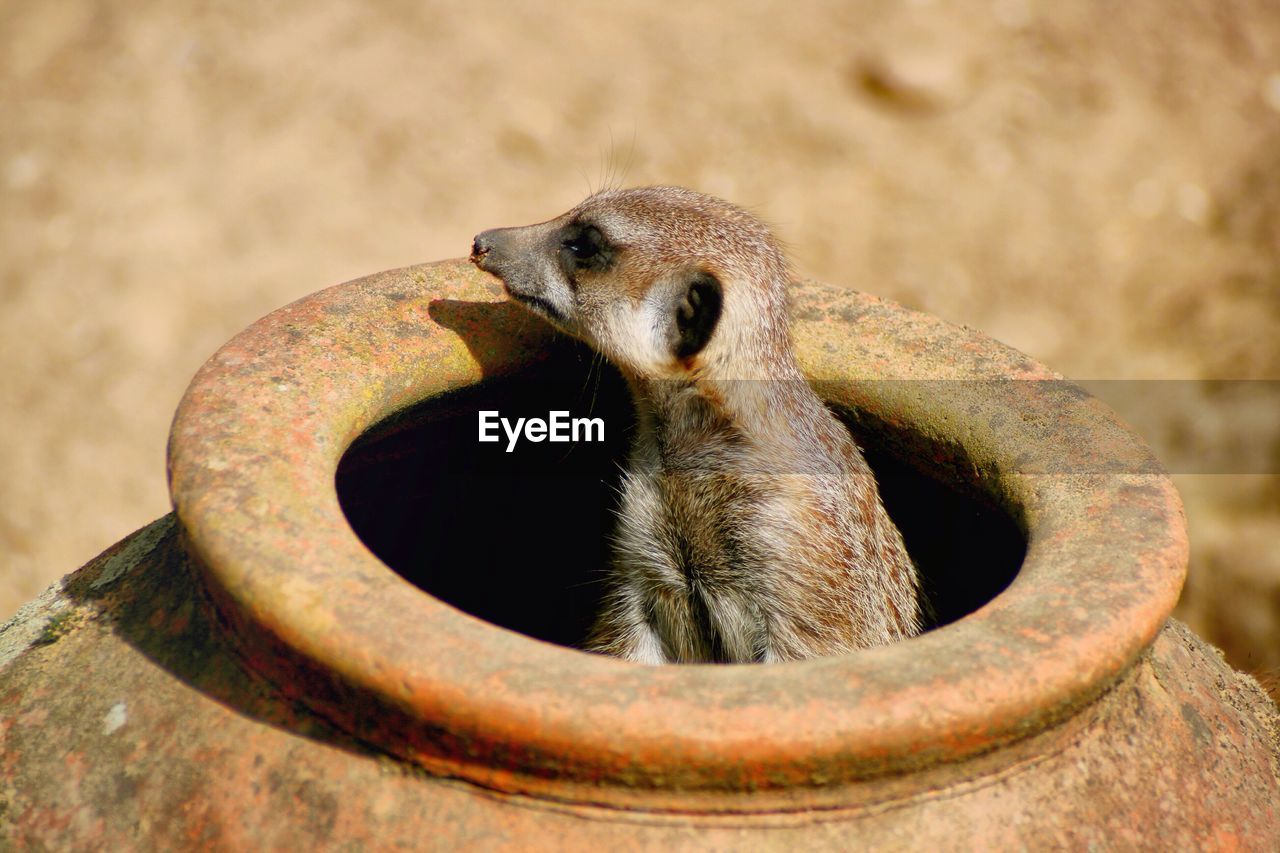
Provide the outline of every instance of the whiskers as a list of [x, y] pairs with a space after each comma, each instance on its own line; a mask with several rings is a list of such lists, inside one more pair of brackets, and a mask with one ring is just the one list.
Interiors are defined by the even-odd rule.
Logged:
[[624, 151], [620, 149], [611, 127], [609, 131], [608, 147], [600, 149], [597, 176], [593, 182], [585, 172], [579, 171], [587, 188], [587, 195], [591, 196], [623, 188], [634, 163], [636, 151], [636, 133], [634, 129]]

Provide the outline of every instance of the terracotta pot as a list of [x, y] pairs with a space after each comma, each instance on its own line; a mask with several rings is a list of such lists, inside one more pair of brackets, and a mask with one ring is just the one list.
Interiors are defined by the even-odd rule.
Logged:
[[[797, 284], [797, 347], [813, 383], [867, 445], [891, 506], [936, 595], [945, 625], [913, 640], [844, 657], [773, 666], [636, 666], [566, 648], [588, 619], [608, 529], [607, 487], [629, 423], [625, 395], [589, 356], [506, 302], [497, 286], [457, 261], [374, 275], [306, 298], [263, 319], [222, 348], [198, 373], [176, 415], [168, 458], [175, 513], [132, 535], [28, 607], [0, 635], [0, 824], [17, 845], [280, 846], [301, 844], [458, 846], [969, 846], [1044, 843], [1275, 848], [1280, 839], [1280, 758], [1276, 710], [1254, 683], [1169, 617], [1184, 577], [1187, 538], [1178, 496], [1143, 444], [1105, 408], [1030, 359], [978, 334], [864, 295]], [[515, 412], [594, 406], [605, 419], [608, 442], [511, 454], [476, 441], [476, 410]]]

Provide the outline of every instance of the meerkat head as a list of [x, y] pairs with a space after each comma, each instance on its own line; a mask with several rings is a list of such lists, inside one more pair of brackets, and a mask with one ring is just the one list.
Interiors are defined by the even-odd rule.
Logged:
[[536, 225], [488, 230], [475, 237], [470, 260], [501, 280], [511, 297], [566, 332], [591, 344], [627, 373], [640, 378], [674, 379], [692, 375], [718, 375], [729, 379], [765, 376], [770, 363], [790, 356], [786, 307], [787, 264], [768, 228], [750, 214], [722, 200], [672, 186], [598, 192], [560, 217]]

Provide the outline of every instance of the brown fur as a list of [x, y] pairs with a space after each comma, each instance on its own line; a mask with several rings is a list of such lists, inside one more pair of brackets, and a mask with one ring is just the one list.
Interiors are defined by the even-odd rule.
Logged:
[[598, 349], [624, 372], [634, 395], [639, 426], [625, 474], [610, 591], [589, 645], [596, 651], [648, 663], [781, 661], [844, 653], [914, 635], [922, 629], [919, 581], [898, 532], [881, 504], [872, 473], [848, 433], [807, 385], [793, 356], [787, 311], [788, 264], [769, 231], [750, 214], [721, 200], [670, 186], [599, 192], [559, 218], [538, 225], [485, 232], [476, 238], [472, 260], [501, 279], [512, 297]]

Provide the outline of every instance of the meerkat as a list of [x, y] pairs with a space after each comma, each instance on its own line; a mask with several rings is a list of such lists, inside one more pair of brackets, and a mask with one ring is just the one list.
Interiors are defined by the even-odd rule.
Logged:
[[775, 662], [846, 653], [919, 634], [923, 605], [918, 574], [881, 501], [873, 474], [850, 434], [809, 387], [793, 354], [788, 309], [789, 266], [776, 240], [758, 218], [727, 202], [678, 187], [599, 191], [562, 216], [540, 224], [484, 231], [472, 243], [471, 262], [499, 279], [512, 299], [599, 351], [623, 373], [634, 399], [638, 424], [623, 475], [608, 592], [587, 646], [591, 650], [642, 663]]

